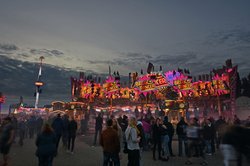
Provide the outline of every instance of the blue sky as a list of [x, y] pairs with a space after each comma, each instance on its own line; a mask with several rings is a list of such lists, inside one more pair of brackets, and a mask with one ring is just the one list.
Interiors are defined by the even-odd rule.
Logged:
[[201, 1], [197, 0], [179, 1], [157, 0], [91, 0], [87, 1], [83, 0], [45, 0], [41, 1], [31, 0], [14, 0], [8, 1], [6, 0], [1, 2], [0, 9], [0, 53], [10, 58], [23, 61], [36, 62], [41, 55], [45, 56], [45, 63], [78, 71], [89, 70], [101, 73], [107, 73], [109, 64], [114, 70], [118, 70], [121, 74], [125, 75], [129, 72], [138, 71], [142, 68], [146, 69], [148, 62], [153, 62], [155, 66], [162, 65], [164, 70], [169, 70], [179, 68], [189, 68], [191, 72], [195, 75], [203, 73], [207, 73], [213, 68], [221, 67], [226, 59], [232, 58], [234, 63], [239, 64], [239, 69], [242, 75], [247, 75], [250, 71], [249, 63], [250, 57], [250, 1], [246, 0], [213, 0]]

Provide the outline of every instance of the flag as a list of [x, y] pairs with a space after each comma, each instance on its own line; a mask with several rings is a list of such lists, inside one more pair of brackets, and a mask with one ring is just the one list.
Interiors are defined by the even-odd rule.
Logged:
[[143, 69], [141, 69], [141, 75], [143, 75]]
[[111, 75], [111, 67], [109, 65], [109, 75]]
[[149, 74], [153, 71], [154, 71], [154, 65], [153, 64], [149, 62], [147, 70], [148, 75]]

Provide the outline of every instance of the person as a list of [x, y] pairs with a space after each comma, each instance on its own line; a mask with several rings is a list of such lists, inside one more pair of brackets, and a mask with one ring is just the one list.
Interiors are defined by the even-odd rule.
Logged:
[[212, 123], [211, 119], [206, 119], [204, 127], [203, 135], [205, 143], [206, 148], [206, 152], [208, 155], [212, 155], [213, 152], [212, 149], [213, 144], [212, 146], [213, 141], [215, 138], [215, 129], [213, 124]]
[[101, 115], [101, 114], [100, 112], [96, 118], [95, 129], [95, 133], [93, 146], [96, 146], [96, 143], [98, 134], [99, 134], [99, 136], [102, 131], [103, 119]]
[[144, 133], [145, 137], [145, 140], [143, 146], [143, 150], [149, 150], [149, 143], [151, 130], [150, 119], [144, 118], [143, 118], [141, 122], [142, 122], [143, 130], [145, 134]]
[[60, 139], [62, 135], [62, 133], [64, 129], [63, 119], [62, 121], [61, 116], [59, 113], [52, 123], [52, 127], [56, 135], [56, 147], [58, 150], [58, 144], [59, 146]]
[[140, 113], [138, 108], [137, 105], [134, 111], [136, 119], [137, 118], [138, 118]]
[[156, 107], [155, 113], [155, 117], [159, 117], [159, 112], [160, 112], [158, 107]]
[[34, 136], [36, 127], [36, 123], [35, 116], [31, 115], [30, 118], [29, 118], [27, 123], [28, 123], [29, 137], [31, 140]]
[[71, 117], [71, 119], [68, 124], [68, 151], [72, 152], [70, 153], [73, 154], [75, 141], [77, 128], [77, 123], [74, 118], [75, 117]]
[[249, 143], [250, 137], [250, 129], [242, 126], [236, 125], [232, 125], [234, 126], [228, 126], [222, 136], [222, 142], [220, 145], [220, 149], [223, 155], [224, 159], [224, 165], [227, 166], [234, 164], [238, 165], [236, 166], [241, 166], [242, 164], [242, 155], [244, 155], [247, 160], [249, 166], [250, 162], [250, 141]]
[[37, 133], [40, 133], [41, 130], [43, 125], [43, 120], [41, 116], [39, 116], [36, 120]]
[[15, 115], [13, 114], [11, 118], [11, 122], [14, 130], [14, 136], [13, 143], [16, 143], [16, 137], [18, 133], [17, 134], [18, 130], [18, 121]]
[[0, 151], [3, 155], [3, 166], [7, 166], [8, 164], [9, 157], [8, 155], [12, 144], [14, 140], [14, 135], [15, 133], [14, 128], [11, 122], [11, 118], [9, 117], [5, 117], [3, 123], [3, 127], [0, 139]]
[[186, 131], [188, 124], [185, 122], [184, 117], [181, 117], [180, 121], [177, 123], [176, 132], [178, 136], [178, 156], [181, 157], [182, 155], [183, 145], [184, 143], [184, 147], [185, 151], [184, 152], [186, 156], [187, 154], [187, 138]]
[[224, 117], [220, 116], [219, 115], [219, 119], [215, 122], [216, 136], [216, 149], [219, 149], [219, 146], [221, 142], [222, 134], [226, 126], [227, 125]]
[[36, 154], [37, 158], [38, 156], [39, 166], [52, 166], [53, 160], [53, 159], [56, 155], [57, 151], [57, 147], [56, 146], [57, 140], [56, 136], [51, 127], [48, 123], [45, 123], [43, 127], [41, 132], [37, 135], [36, 141], [35, 143], [37, 147]]
[[20, 118], [18, 122], [18, 127], [19, 141], [18, 142], [20, 146], [23, 146], [23, 142], [25, 135], [25, 130], [26, 128], [25, 123], [23, 118]]
[[141, 121], [137, 121], [137, 127], [139, 131], [138, 137], [139, 136], [141, 138], [139, 143], [140, 151], [140, 166], [144, 165], [142, 163], [142, 158], [143, 148], [145, 144], [145, 133], [143, 127], [143, 123]]
[[155, 154], [156, 148], [157, 145], [158, 154], [158, 157], [161, 161], [162, 159], [161, 152], [162, 148], [161, 143], [160, 123], [161, 119], [159, 118], [158, 117], [152, 127], [152, 131], [153, 143], [153, 159], [156, 160]]
[[[84, 115], [83, 115], [80, 121], [80, 123], [81, 135], [84, 136], [86, 135], [86, 120]], [[85, 112], [84, 114], [86, 114]]]
[[112, 119], [108, 119], [110, 120], [107, 120], [107, 127], [105, 130], [104, 129], [100, 135], [100, 145], [102, 146], [103, 150], [103, 158], [104, 156], [103, 162], [103, 166], [108, 166], [110, 162], [111, 159], [114, 164], [114, 166], [120, 166], [119, 154], [120, 150], [120, 142], [117, 131], [112, 127], [113, 122]]
[[203, 165], [207, 165], [208, 164], [206, 160], [205, 161], [205, 156], [203, 152], [202, 145], [203, 143], [201, 138], [202, 138], [201, 134], [202, 132], [199, 125], [198, 120], [197, 118], [192, 118], [190, 124], [187, 128], [188, 147], [188, 153], [187, 157], [188, 157], [187, 161], [184, 163], [187, 165], [191, 165], [192, 163], [191, 158], [193, 155], [192, 151], [193, 152], [195, 152], [194, 156], [199, 157], [199, 156], [202, 157], [203, 161], [199, 164]]
[[139, 143], [141, 138], [139, 136], [139, 131], [137, 127], [137, 122], [135, 117], [131, 117], [129, 121], [129, 124], [125, 132], [125, 136], [127, 144], [128, 152], [128, 166], [139, 166], [140, 164], [140, 150]]
[[63, 146], [65, 150], [68, 149], [68, 145], [69, 133], [69, 128], [68, 130], [69, 123], [69, 119], [68, 115], [64, 114], [66, 115], [63, 115], [62, 119], [63, 123], [62, 139]]
[[124, 114], [121, 122], [121, 125], [120, 125], [122, 129], [123, 132], [125, 132], [126, 128], [127, 130], [128, 122], [128, 117], [125, 115]]
[[163, 155], [162, 160], [164, 161], [168, 161], [169, 159], [169, 154], [170, 156], [169, 149], [169, 145], [168, 147], [169, 139], [169, 130], [168, 130], [165, 118], [164, 116], [164, 122], [160, 121], [161, 122], [160, 125], [161, 123], [160, 127], [161, 135], [162, 149]]
[[168, 131], [167, 131], [169, 138], [168, 145], [170, 156], [172, 157], [176, 156], [173, 154], [172, 145], [172, 141], [174, 134], [174, 128], [172, 124], [172, 122], [171, 124], [168, 120], [168, 116], [165, 116], [164, 119], [164, 124], [167, 128]]
[[113, 124], [112, 122], [112, 127], [117, 131], [119, 139], [120, 145], [121, 150], [123, 147], [123, 133], [121, 128], [118, 122], [114, 117], [112, 120]]

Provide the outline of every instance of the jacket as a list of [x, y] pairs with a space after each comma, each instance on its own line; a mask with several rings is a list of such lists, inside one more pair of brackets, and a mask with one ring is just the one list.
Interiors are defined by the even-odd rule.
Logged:
[[36, 155], [39, 156], [55, 156], [56, 154], [57, 149], [56, 146], [56, 137], [54, 133], [54, 132], [50, 133], [42, 133], [38, 134], [36, 141], [37, 150], [36, 151]]
[[100, 144], [103, 148], [103, 152], [115, 153], [119, 153], [120, 151], [120, 143], [117, 131], [111, 127], [108, 127], [104, 130], [103, 130], [100, 136]]

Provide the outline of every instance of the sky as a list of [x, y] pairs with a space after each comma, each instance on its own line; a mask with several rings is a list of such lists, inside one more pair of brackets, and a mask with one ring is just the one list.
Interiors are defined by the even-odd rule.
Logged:
[[[38, 62], [41, 55], [45, 57], [44, 63], [70, 71], [86, 71], [104, 74], [108, 74], [108, 66], [123, 75], [127, 76], [129, 72], [140, 72], [141, 68], [145, 71], [149, 62], [153, 63], [156, 71], [161, 64], [164, 71], [173, 70], [179, 68], [186, 68], [190, 70], [192, 75], [196, 75], [208, 73], [214, 68], [221, 68], [227, 59], [232, 59], [233, 63], [237, 65], [241, 76], [247, 76], [250, 71], [250, 0], [209, 0], [205, 1], [195, 0], [182, 1], [172, 0], [69, 0], [1, 0], [0, 11], [0, 58], [4, 57], [11, 60], [15, 60], [16, 67], [6, 65], [9, 71], [15, 71], [21, 68], [26, 69], [23, 64]], [[19, 75], [5, 74], [5, 79], [10, 81]], [[17, 94], [12, 101], [16, 102], [21, 94]], [[0, 88], [4, 90], [5, 86]]]
[[33, 0], [1, 0], [0, 11], [0, 53], [13, 59], [17, 59], [23, 61], [36, 62], [42, 54], [45, 58], [45, 63], [78, 71], [87, 70], [102, 73], [108, 72], [108, 66], [124, 75], [130, 72], [136, 71], [140, 71], [141, 68], [146, 69], [148, 62], [152, 62], [156, 66], [162, 65], [164, 70], [170, 70], [178, 68], [189, 68], [193, 74], [207, 73], [213, 68], [219, 68], [224, 64], [225, 60], [231, 58], [235, 64], [238, 64], [240, 72], [245, 75], [250, 72], [249, 62], [250, 58], [250, 1], [246, 0], [212, 0], [206, 1], [192, 0], [186, 1], [150, 0], [88, 0], [45, 0], [41, 1]]

